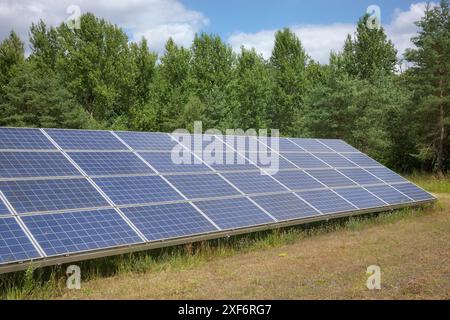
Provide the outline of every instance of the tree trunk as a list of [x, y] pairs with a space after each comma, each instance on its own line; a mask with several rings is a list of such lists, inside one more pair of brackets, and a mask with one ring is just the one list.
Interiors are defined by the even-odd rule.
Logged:
[[444, 166], [444, 156], [445, 134], [444, 112], [443, 91], [443, 80], [441, 76], [440, 81], [440, 102], [439, 109], [440, 107], [439, 118], [439, 125], [440, 133], [438, 145], [438, 149], [435, 169], [438, 174], [441, 175], [443, 174]]

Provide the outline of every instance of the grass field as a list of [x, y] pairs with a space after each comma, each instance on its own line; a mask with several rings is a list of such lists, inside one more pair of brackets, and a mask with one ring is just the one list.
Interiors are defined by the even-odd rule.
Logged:
[[[439, 202], [433, 206], [337, 220], [237, 237], [178, 247], [102, 259], [80, 263], [83, 278], [81, 290], [69, 290], [65, 288], [64, 266], [33, 270], [0, 276], [0, 296], [5, 299], [167, 299], [207, 299], [211, 298], [240, 299], [331, 299], [450, 299], [450, 179], [416, 174], [408, 178], [439, 196]], [[365, 285], [367, 279], [366, 270], [368, 265], [380, 265], [382, 274], [382, 290], [369, 291]]]

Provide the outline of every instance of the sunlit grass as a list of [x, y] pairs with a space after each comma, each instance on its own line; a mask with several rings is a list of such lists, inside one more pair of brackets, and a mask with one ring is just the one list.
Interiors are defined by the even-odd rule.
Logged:
[[445, 175], [441, 176], [437, 175], [432, 175], [424, 173], [412, 173], [414, 174], [407, 175], [406, 178], [413, 182], [424, 189], [430, 192], [435, 193], [450, 193], [450, 175]]
[[[174, 270], [183, 270], [193, 268], [209, 261], [256, 250], [260, 250], [287, 245], [312, 237], [332, 232], [338, 232], [346, 230], [354, 231], [363, 229], [376, 224], [390, 223], [429, 212], [431, 210], [420, 208], [406, 208], [397, 211], [346, 218], [313, 223], [306, 225], [273, 230], [185, 245], [92, 260], [76, 263], [82, 269], [82, 281], [90, 280], [133, 273], [147, 273]], [[0, 299], [45, 299], [59, 297], [65, 293], [65, 270], [67, 266], [56, 266], [34, 270], [30, 268], [26, 271], [0, 275]]]

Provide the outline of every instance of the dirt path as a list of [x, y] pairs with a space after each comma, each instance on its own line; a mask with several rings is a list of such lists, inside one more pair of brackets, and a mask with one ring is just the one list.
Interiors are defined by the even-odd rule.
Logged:
[[[127, 274], [110, 278], [94, 280], [84, 283], [81, 291], [67, 292], [64, 298], [101, 299], [216, 299], [342, 299], [357, 298], [390, 299], [443, 298], [450, 299], [450, 197], [442, 197], [440, 202], [436, 207], [416, 217], [408, 217], [389, 224], [370, 225], [359, 230], [344, 230], [308, 238], [287, 246], [240, 254], [225, 258], [219, 258], [187, 270], [177, 271], [167, 271], [143, 274]], [[366, 270], [368, 265], [380, 265], [382, 272], [382, 289], [378, 291], [369, 291], [365, 285], [367, 279]]]

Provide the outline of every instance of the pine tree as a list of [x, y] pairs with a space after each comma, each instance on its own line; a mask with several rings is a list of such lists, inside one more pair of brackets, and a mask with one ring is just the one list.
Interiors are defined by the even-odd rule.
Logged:
[[0, 102], [4, 93], [5, 87], [16, 74], [17, 72], [17, 68], [21, 66], [25, 62], [24, 53], [24, 46], [22, 42], [15, 32], [11, 31], [8, 38], [7, 38], [0, 43]]
[[449, 145], [450, 105], [450, 18], [449, 1], [441, 1], [439, 6], [432, 8], [428, 6], [424, 16], [416, 25], [420, 28], [418, 35], [411, 40], [417, 48], [408, 50], [406, 54], [406, 60], [413, 64], [407, 72], [411, 86], [415, 93], [414, 103], [418, 105], [417, 120], [420, 125], [419, 130], [421, 159], [433, 161], [433, 167], [436, 172], [443, 172], [448, 167], [450, 154]]

